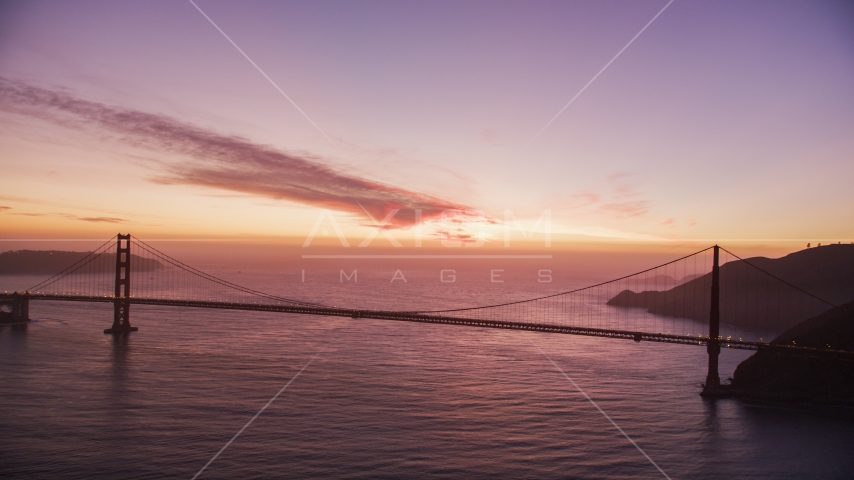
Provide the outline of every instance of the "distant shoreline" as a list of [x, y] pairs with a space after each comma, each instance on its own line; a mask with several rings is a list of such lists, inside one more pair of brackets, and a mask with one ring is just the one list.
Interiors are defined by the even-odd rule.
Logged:
[[[92, 252], [87, 252], [48, 250], [18, 250], [0, 253], [0, 275], [53, 275], [78, 262]], [[158, 260], [144, 258], [131, 254], [131, 269], [138, 271], [155, 271], [163, 266]], [[94, 261], [105, 266], [114, 265], [116, 260], [116, 253], [101, 253]]]

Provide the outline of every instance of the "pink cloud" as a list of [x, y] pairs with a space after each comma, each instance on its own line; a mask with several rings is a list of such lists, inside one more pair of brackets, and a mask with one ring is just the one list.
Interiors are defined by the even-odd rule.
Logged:
[[119, 218], [108, 217], [78, 217], [77, 219], [82, 221], [98, 223], [123, 223], [127, 221]]
[[[219, 133], [182, 122], [171, 117], [87, 101], [61, 91], [50, 90], [0, 78], [0, 108], [37, 117], [65, 125], [83, 124], [116, 134], [125, 143], [155, 151], [175, 152], [192, 160], [186, 162], [161, 165], [161, 172], [150, 179], [155, 183], [170, 185], [192, 185], [301, 203], [364, 216], [362, 208], [375, 218], [383, 218], [394, 209], [400, 210], [389, 226], [395, 228], [411, 226], [416, 222], [415, 211], [420, 208], [423, 220], [437, 218], [446, 210], [466, 208], [455, 203], [424, 194], [340, 172], [309, 155], [281, 151], [238, 136]], [[88, 221], [110, 221], [99, 217], [89, 217]]]
[[600, 211], [614, 215], [621, 218], [630, 217], [637, 217], [646, 215], [649, 211], [649, 202], [645, 200], [639, 200], [635, 201], [626, 201], [614, 202], [602, 205], [599, 208]]

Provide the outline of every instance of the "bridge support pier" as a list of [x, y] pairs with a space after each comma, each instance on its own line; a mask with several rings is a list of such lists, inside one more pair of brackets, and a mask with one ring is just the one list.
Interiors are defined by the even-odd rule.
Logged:
[[114, 317], [112, 327], [104, 330], [104, 334], [126, 334], [138, 330], [138, 327], [132, 327], [129, 320], [130, 292], [130, 250], [131, 238], [130, 234], [125, 235], [117, 234], [116, 269], [114, 300]]
[[11, 311], [7, 313], [4, 312], [0, 318], [0, 322], [7, 323], [16, 323], [29, 321], [29, 295], [26, 291], [24, 294], [19, 294], [18, 292], [14, 292], [10, 301], [4, 301], [4, 304], [8, 305]]
[[712, 275], [710, 320], [709, 331], [709, 339], [707, 345], [707, 350], [709, 357], [707, 378], [703, 389], [701, 395], [707, 397], [714, 397], [727, 396], [729, 392], [726, 388], [721, 386], [718, 370], [718, 360], [721, 349], [720, 344], [720, 287], [719, 246], [715, 244], [714, 249]]

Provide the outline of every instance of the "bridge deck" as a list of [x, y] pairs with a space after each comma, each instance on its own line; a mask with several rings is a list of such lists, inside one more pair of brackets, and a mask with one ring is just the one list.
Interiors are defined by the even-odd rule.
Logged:
[[[701, 346], [708, 344], [710, 339], [706, 337], [695, 337], [646, 332], [602, 329], [564, 325], [463, 318], [400, 311], [360, 310], [332, 307], [318, 307], [283, 305], [236, 303], [209, 301], [130, 297], [131, 304], [269, 312], [388, 320], [450, 325], [517, 330], [578, 335]], [[836, 355], [854, 359], [854, 352], [830, 350], [755, 342], [720, 339], [720, 347], [751, 350], [772, 350], [806, 354]], [[29, 300], [113, 303], [115, 298], [109, 296], [56, 295], [54, 294], [28, 294]], [[7, 294], [0, 294], [0, 302], [13, 298]]]

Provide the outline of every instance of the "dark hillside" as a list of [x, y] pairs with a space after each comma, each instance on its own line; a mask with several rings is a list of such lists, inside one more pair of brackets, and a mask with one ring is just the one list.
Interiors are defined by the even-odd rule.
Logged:
[[[762, 273], [740, 260], [721, 265], [721, 322], [741, 327], [783, 330], [828, 310], [830, 306], [812, 298]], [[837, 305], [854, 300], [854, 244], [837, 244], [798, 251], [778, 259], [759, 257], [746, 259], [752, 264], [808, 292]], [[711, 302], [710, 298], [711, 278], [710, 273], [668, 290], [636, 292], [625, 290], [610, 300], [607, 304], [622, 307], [640, 307], [657, 314], [708, 321]]]
[[[740, 396], [778, 400], [854, 404], [854, 361], [831, 357], [784, 353], [761, 350], [741, 363], [735, 371], [732, 387]], [[787, 344], [817, 348], [831, 348], [854, 351], [854, 302], [850, 302], [839, 309], [834, 309], [791, 328], [776, 338], [772, 343]]]

